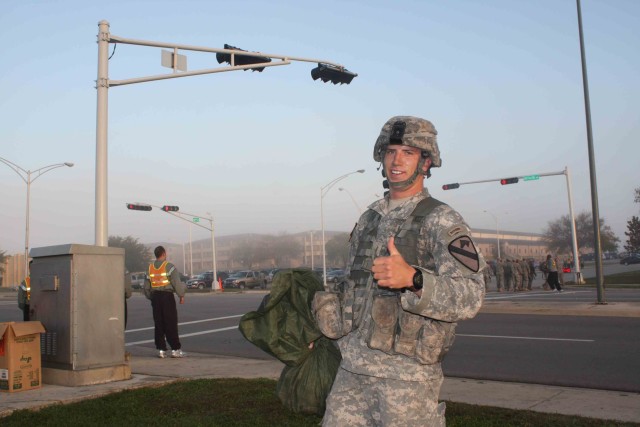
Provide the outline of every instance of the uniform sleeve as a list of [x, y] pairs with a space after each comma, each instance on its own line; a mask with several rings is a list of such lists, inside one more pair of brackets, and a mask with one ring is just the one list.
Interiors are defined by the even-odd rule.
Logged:
[[423, 265], [434, 265], [433, 270], [417, 266], [423, 273], [423, 288], [421, 298], [412, 292], [404, 292], [401, 297], [404, 310], [416, 314], [442, 321], [453, 322], [474, 317], [482, 305], [485, 289], [482, 271], [486, 264], [471, 237], [469, 228], [459, 214], [447, 206], [435, 210], [426, 220], [422, 228], [419, 243], [419, 253], [431, 254], [433, 258], [432, 262], [425, 261]]
[[181, 280], [178, 270], [172, 265], [172, 269], [170, 275], [170, 281], [176, 293], [179, 297], [184, 297], [186, 290], [186, 285]]

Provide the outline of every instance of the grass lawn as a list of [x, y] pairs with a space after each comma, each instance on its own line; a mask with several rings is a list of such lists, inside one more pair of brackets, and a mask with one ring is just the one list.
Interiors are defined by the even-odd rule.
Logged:
[[[276, 381], [264, 379], [202, 379], [172, 383], [168, 385], [120, 392], [99, 398], [66, 405], [51, 406], [38, 411], [20, 410], [0, 420], [1, 427], [20, 426], [217, 426], [248, 426], [255, 427], [290, 426], [294, 427], [319, 426], [321, 416], [306, 414], [296, 414], [284, 409], [275, 394]], [[447, 402], [447, 425], [464, 427], [545, 426], [639, 426], [640, 424], [612, 422], [571, 416], [545, 414], [528, 411], [520, 411]]]
[[[640, 271], [629, 271], [631, 272], [626, 272], [608, 275], [604, 276], [604, 284], [610, 287], [616, 287], [633, 288], [640, 287]], [[587, 286], [592, 285], [596, 286], [596, 282], [595, 278], [589, 278], [585, 280]], [[611, 285], [621, 285], [619, 286], [609, 286]], [[567, 282], [568, 284], [574, 282]]]

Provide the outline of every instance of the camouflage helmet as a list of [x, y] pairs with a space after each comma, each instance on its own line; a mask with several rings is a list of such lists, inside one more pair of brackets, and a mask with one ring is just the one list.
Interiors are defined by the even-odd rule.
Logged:
[[376, 162], [381, 162], [383, 157], [384, 151], [389, 144], [396, 144], [410, 146], [420, 149], [428, 153], [431, 160], [432, 167], [441, 167], [441, 161], [440, 154], [437, 142], [437, 131], [431, 122], [421, 118], [410, 116], [395, 116], [388, 120], [382, 128], [374, 147], [373, 157]]

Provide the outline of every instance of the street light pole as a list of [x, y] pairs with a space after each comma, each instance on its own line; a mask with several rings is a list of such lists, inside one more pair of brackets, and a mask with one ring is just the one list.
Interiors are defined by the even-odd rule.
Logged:
[[580, 46], [584, 99], [589, 164], [592, 210], [592, 218], [594, 233], [594, 241], [596, 280], [597, 298], [597, 304], [606, 304], [604, 289], [604, 282], [602, 264], [600, 226], [599, 208], [597, 188], [596, 170], [590, 107], [590, 101], [585, 50], [582, 23], [581, 5], [580, 0], [576, 0], [578, 23]]
[[498, 221], [498, 217], [494, 214], [488, 210], [484, 210], [484, 212], [489, 214], [494, 218], [496, 225], [496, 229], [497, 249], [497, 258], [501, 258], [500, 251], [500, 241], [499, 234]]
[[323, 201], [324, 197], [328, 192], [336, 183], [345, 178], [353, 174], [358, 173], [363, 173], [366, 171], [364, 169], [360, 169], [343, 175], [333, 180], [324, 186], [320, 190], [321, 219], [322, 239], [322, 245], [323, 267], [323, 284], [326, 290], [327, 287], [326, 278], [326, 259], [325, 236], [324, 222]]
[[[14, 170], [27, 185], [26, 210], [25, 242], [25, 277], [29, 276], [28, 263], [29, 237], [30, 233], [30, 187], [32, 182], [45, 173], [51, 170], [61, 167], [72, 167], [75, 165], [70, 162], [59, 163], [45, 166], [33, 171], [24, 169], [16, 164], [6, 159], [0, 157], [0, 161], [2, 162]], [[32, 174], [37, 174], [33, 178]]]

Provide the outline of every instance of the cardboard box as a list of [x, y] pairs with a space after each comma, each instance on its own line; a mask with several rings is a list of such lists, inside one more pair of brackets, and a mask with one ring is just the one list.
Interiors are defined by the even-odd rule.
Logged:
[[29, 322], [16, 322], [0, 323], [0, 392], [14, 392], [40, 388], [42, 384], [42, 375], [40, 341], [40, 333], [46, 332], [40, 321], [31, 321]]

